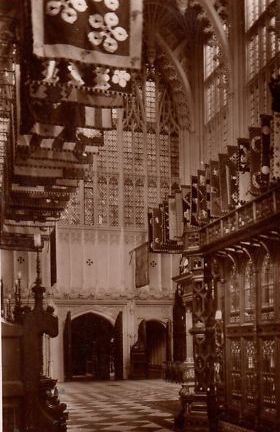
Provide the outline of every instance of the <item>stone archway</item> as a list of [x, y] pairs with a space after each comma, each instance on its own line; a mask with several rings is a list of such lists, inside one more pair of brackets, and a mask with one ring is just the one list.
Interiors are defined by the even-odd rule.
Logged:
[[146, 321], [146, 346], [148, 369], [148, 378], [158, 378], [162, 377], [163, 371], [163, 366], [167, 359], [167, 325], [160, 321], [151, 319]]
[[89, 312], [76, 316], [74, 319], [66, 321], [64, 336], [64, 356], [66, 375], [66, 379], [71, 380], [108, 380], [114, 377], [115, 329], [112, 323], [107, 319], [99, 314]]

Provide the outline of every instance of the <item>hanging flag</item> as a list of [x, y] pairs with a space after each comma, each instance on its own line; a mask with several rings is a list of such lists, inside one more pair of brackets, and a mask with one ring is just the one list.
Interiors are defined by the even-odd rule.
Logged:
[[254, 196], [260, 194], [262, 189], [261, 168], [262, 149], [261, 140], [261, 128], [257, 127], [249, 127], [250, 151], [250, 182], [251, 192]]
[[219, 158], [219, 178], [220, 190], [221, 204], [221, 208], [222, 212], [226, 212], [229, 211], [228, 192], [228, 186], [227, 165], [227, 161], [228, 157], [227, 154], [221, 153], [220, 152], [218, 156]]
[[205, 224], [208, 220], [207, 196], [206, 174], [205, 170], [198, 170], [197, 173], [197, 198], [198, 196], [197, 203], [197, 219], [199, 224]]
[[[94, 107], [113, 108], [123, 107], [123, 97], [120, 93], [125, 90], [123, 87], [117, 88], [116, 85], [110, 87], [110, 90], [107, 94], [104, 90], [101, 94], [100, 90], [95, 88], [95, 84], [93, 82], [92, 87], [86, 84], [78, 87], [68, 82], [64, 83], [55, 79], [54, 82], [45, 81], [43, 77], [41, 80], [34, 80], [30, 83], [29, 79], [27, 85], [27, 93], [31, 99], [47, 100], [50, 103], [74, 102], [80, 104]], [[128, 90], [129, 81], [126, 87], [126, 93]]]
[[272, 134], [273, 144], [273, 176], [276, 180], [280, 178], [280, 113], [274, 112], [273, 117], [273, 130]]
[[219, 164], [220, 184], [221, 206], [222, 211], [229, 211], [235, 208], [238, 202], [238, 179], [237, 168], [238, 146], [227, 146], [227, 154], [219, 154]]
[[37, 151], [41, 149], [49, 150], [56, 152], [53, 154], [54, 160], [60, 152], [60, 159], [66, 159], [70, 160], [70, 157], [62, 153], [67, 152], [73, 152], [74, 161], [79, 156], [87, 154], [87, 153], [96, 154], [99, 147], [104, 145], [104, 136], [103, 132], [96, 129], [78, 128], [68, 129], [58, 125], [52, 125], [36, 123], [31, 130], [32, 134], [19, 135], [16, 144], [16, 156], [29, 157]]
[[81, 0], [69, 3], [38, 0], [31, 0], [33, 44], [34, 54], [39, 57], [57, 59], [64, 59], [93, 64], [113, 66], [119, 68], [141, 69], [143, 5], [143, 0], [89, 1]]
[[176, 215], [176, 238], [180, 240], [182, 238], [184, 230], [184, 217], [183, 212], [184, 214], [183, 205], [183, 199], [182, 194], [183, 196], [182, 190], [180, 191], [176, 191], [175, 194]]
[[219, 171], [219, 162], [214, 160], [210, 160], [210, 216], [213, 217], [220, 217], [221, 215], [221, 203], [220, 192]]
[[187, 225], [190, 224], [191, 220], [191, 212], [190, 214], [191, 206], [191, 186], [189, 185], [181, 185], [182, 196], [183, 200], [183, 212], [184, 220]]
[[205, 171], [206, 187], [206, 193], [207, 211], [207, 217], [209, 220], [210, 216], [210, 166], [209, 164], [205, 164], [204, 167], [205, 167]]
[[260, 116], [261, 126], [261, 169], [262, 191], [266, 190], [269, 186], [270, 174], [270, 162], [272, 150], [271, 147], [271, 124], [272, 116], [263, 114]]
[[28, 134], [31, 132], [32, 128], [39, 124], [62, 126], [68, 129], [80, 128], [109, 130], [113, 128], [112, 121], [112, 108], [98, 108], [67, 102], [52, 104], [39, 100], [27, 99], [21, 99], [21, 108], [20, 131], [21, 134]]
[[190, 215], [191, 219], [190, 224], [193, 225], [198, 225], [198, 180], [197, 176], [191, 176], [191, 202]]
[[162, 221], [162, 211], [158, 208], [153, 208], [152, 211], [152, 245], [151, 243], [152, 250], [154, 250], [160, 247], [160, 246], [163, 242]]
[[162, 224], [162, 242], [163, 246], [166, 246], [168, 243], [170, 239], [169, 234], [169, 217], [168, 206], [168, 202], [169, 201], [165, 200], [159, 206], [161, 212]]
[[27, 68], [23, 70], [22, 81], [25, 85], [25, 91], [31, 97], [41, 99], [46, 99], [52, 102], [76, 102], [82, 104], [94, 106], [113, 107], [122, 106], [122, 100], [121, 96], [131, 93], [132, 85], [132, 77], [131, 72], [124, 69], [117, 69], [110, 67], [98, 65], [86, 65], [70, 63], [65, 60], [41, 60], [31, 56]]
[[230, 209], [234, 209], [238, 203], [239, 196], [238, 183], [238, 147], [236, 146], [227, 146], [227, 153], [228, 157], [227, 164], [227, 172], [229, 188], [228, 189], [228, 197], [229, 207]]
[[250, 188], [250, 140], [247, 138], [238, 138], [237, 142], [238, 144], [238, 170], [239, 176], [238, 174], [239, 194], [239, 199], [241, 203], [245, 202], [251, 199]]
[[176, 219], [176, 201], [175, 196], [169, 196], [168, 199], [168, 206], [169, 226], [169, 237], [171, 240], [175, 240], [177, 232]]
[[139, 287], [145, 286], [149, 284], [149, 247], [148, 242], [147, 242], [134, 249], [135, 257], [135, 284], [136, 288], [141, 288]]
[[250, 172], [250, 142], [248, 138], [238, 138], [238, 171], [241, 173]]

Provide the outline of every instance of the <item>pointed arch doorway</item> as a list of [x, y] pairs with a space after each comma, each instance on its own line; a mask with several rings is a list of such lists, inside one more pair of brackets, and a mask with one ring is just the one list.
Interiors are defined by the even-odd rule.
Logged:
[[93, 312], [86, 313], [72, 319], [69, 311], [66, 318], [64, 330], [64, 368], [66, 381], [77, 380], [100, 380], [123, 379], [123, 349], [122, 326], [122, 312], [120, 312], [114, 326], [109, 320], [102, 316]]
[[163, 368], [165, 363], [168, 359], [169, 355], [169, 330], [168, 323], [166, 324], [158, 320], [152, 319], [146, 321], [146, 344], [148, 367], [148, 378], [161, 378], [163, 375]]
[[139, 325], [138, 330], [138, 338], [136, 343], [131, 348], [131, 378], [137, 379], [150, 378], [163, 378], [164, 366], [166, 362], [171, 360], [171, 322], [163, 323], [162, 321], [154, 319], [149, 320], [142, 320]]

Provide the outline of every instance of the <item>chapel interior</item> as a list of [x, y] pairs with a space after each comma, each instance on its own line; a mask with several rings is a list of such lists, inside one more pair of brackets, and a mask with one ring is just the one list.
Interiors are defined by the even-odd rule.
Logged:
[[[280, 0], [0, 0], [0, 250], [2, 369], [2, 423], [4, 432], [121, 431], [280, 432], [280, 96]], [[167, 402], [169, 387], [178, 404], [169, 426], [147, 427], [111, 426], [71, 426], [71, 412], [62, 388], [100, 388], [118, 383], [140, 388], [141, 383], [155, 389], [165, 384]]]

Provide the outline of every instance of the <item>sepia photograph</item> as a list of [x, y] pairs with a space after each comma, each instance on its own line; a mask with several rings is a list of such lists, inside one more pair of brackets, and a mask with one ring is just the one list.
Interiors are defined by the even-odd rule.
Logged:
[[1, 405], [0, 432], [280, 432], [280, 0], [0, 0], [0, 275], [1, 297], [0, 394]]

